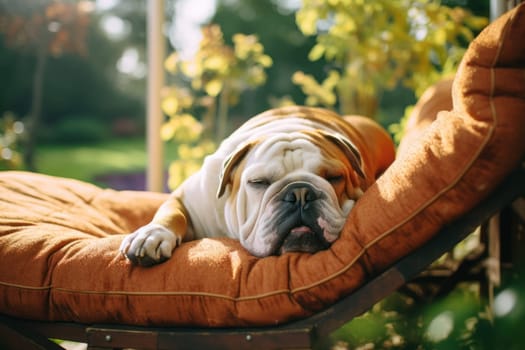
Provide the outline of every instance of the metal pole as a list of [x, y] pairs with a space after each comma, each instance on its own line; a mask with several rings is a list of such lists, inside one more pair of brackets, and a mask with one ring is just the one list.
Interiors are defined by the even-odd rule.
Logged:
[[160, 192], [163, 191], [163, 177], [164, 172], [163, 165], [163, 143], [160, 137], [160, 130], [163, 119], [163, 114], [161, 108], [161, 92], [164, 82], [164, 76], [163, 63], [165, 51], [165, 43], [164, 36], [162, 31], [164, 22], [164, 0], [147, 0], [147, 47], [148, 67], [147, 90], [147, 148], [148, 160], [146, 176], [147, 190]]
[[490, 20], [493, 21], [502, 15], [506, 10], [506, 0], [490, 0]]

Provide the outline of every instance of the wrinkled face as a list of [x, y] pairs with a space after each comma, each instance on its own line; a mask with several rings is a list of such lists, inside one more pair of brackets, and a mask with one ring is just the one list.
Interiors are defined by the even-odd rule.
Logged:
[[359, 157], [357, 150], [335, 138], [308, 132], [302, 133], [279, 134], [261, 141], [252, 142], [240, 148], [233, 158], [228, 160], [223, 174], [221, 187], [226, 186], [226, 181], [231, 187], [225, 206], [225, 215], [228, 227], [231, 232], [237, 232], [242, 245], [253, 254], [260, 257], [294, 251], [313, 252], [328, 248], [338, 237], [348, 214], [357, 199], [362, 193], [359, 176], [362, 172]]

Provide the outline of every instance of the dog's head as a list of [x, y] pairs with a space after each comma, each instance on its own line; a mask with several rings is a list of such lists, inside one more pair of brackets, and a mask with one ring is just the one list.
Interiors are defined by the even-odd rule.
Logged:
[[364, 176], [359, 151], [351, 141], [340, 134], [319, 130], [307, 130], [288, 133], [273, 133], [264, 137], [246, 141], [237, 147], [223, 163], [217, 196], [227, 196], [224, 210], [228, 228], [233, 232], [237, 232], [242, 245], [253, 254], [260, 257], [294, 251], [313, 252], [328, 248], [338, 237], [348, 214], [355, 202], [363, 192], [363, 181]]

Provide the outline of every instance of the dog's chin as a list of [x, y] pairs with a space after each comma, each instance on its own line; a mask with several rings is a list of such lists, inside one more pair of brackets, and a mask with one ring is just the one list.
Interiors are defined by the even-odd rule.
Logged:
[[284, 239], [282, 244], [279, 250], [279, 254], [282, 254], [290, 252], [297, 252], [314, 253], [328, 248], [330, 244], [322, 235], [321, 233], [317, 233], [309, 227], [305, 226], [300, 226], [290, 230]]

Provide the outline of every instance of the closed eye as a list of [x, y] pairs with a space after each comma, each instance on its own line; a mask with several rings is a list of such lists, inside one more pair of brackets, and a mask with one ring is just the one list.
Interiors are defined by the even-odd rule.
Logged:
[[270, 180], [263, 178], [258, 178], [254, 179], [248, 180], [248, 184], [252, 187], [260, 189], [263, 189], [267, 187], [271, 184]]
[[331, 175], [333, 176], [328, 176], [327, 175], [326, 180], [332, 184], [336, 184], [344, 180], [344, 176], [342, 175]]

